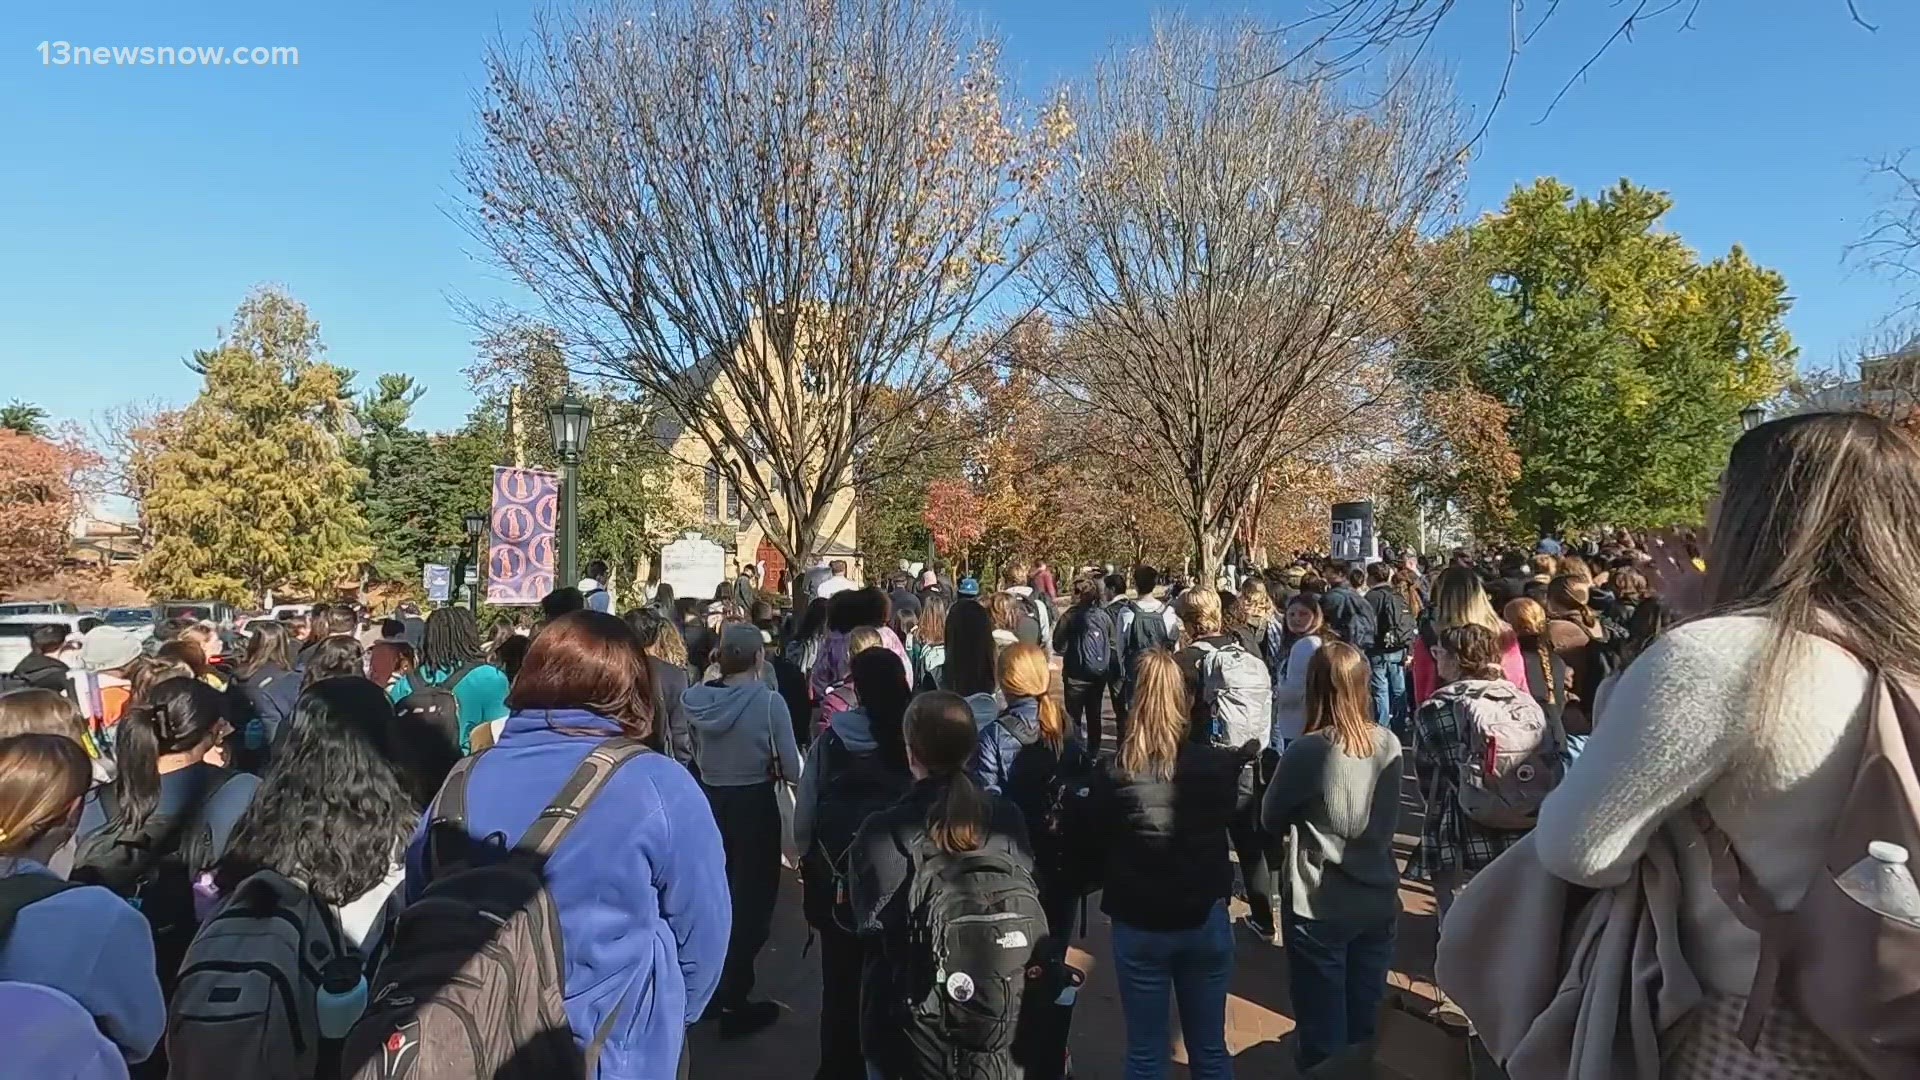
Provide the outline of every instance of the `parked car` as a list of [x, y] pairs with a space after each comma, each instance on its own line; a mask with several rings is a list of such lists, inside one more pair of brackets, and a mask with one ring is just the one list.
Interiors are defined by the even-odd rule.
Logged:
[[43, 613], [0, 615], [0, 672], [11, 672], [31, 651], [30, 636], [36, 627], [48, 624], [60, 625], [66, 628], [70, 642], [77, 642], [79, 637], [102, 621], [97, 616], [72, 613], [51, 612]]
[[17, 601], [0, 604], [0, 617], [23, 615], [58, 614], [78, 614], [79, 609], [72, 603], [64, 601]]
[[153, 611], [155, 624], [161, 624], [177, 618], [189, 618], [199, 621], [209, 622], [220, 627], [231, 627], [235, 614], [232, 605], [216, 601], [164, 601], [155, 605]]

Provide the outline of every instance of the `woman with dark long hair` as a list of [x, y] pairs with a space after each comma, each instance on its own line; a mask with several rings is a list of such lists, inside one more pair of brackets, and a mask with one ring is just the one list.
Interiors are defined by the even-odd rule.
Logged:
[[[1920, 595], [1911, 586], [1913, 538], [1920, 535], [1920, 443], [1907, 431], [1868, 413], [1811, 413], [1764, 423], [1736, 441], [1720, 485], [1702, 583], [1682, 565], [1661, 576], [1661, 599], [1676, 604], [1694, 590], [1703, 614], [1660, 633], [1614, 684], [1583, 753], [1541, 809], [1534, 843], [1545, 867], [1575, 885], [1605, 889], [1628, 879], [1657, 830], [1685, 828], [1702, 809], [1766, 902], [1783, 911], [1795, 909], [1817, 879], [1853, 863], [1830, 864], [1830, 845], [1861, 766], [1879, 673], [1906, 686], [1920, 674]], [[1862, 1075], [1785, 992], [1779, 995], [1751, 1047], [1737, 1033], [1761, 963], [1762, 939], [1716, 897], [1716, 873], [1703, 844], [1682, 845], [1680, 937], [1693, 945], [1686, 958], [1708, 997], [1661, 1039], [1664, 1080], [1740, 1075], [1850, 1077]], [[1858, 986], [1871, 987], [1874, 963], [1864, 960]], [[1885, 1014], [1890, 1024], [1911, 1012], [1896, 1005]], [[1793, 956], [1788, 968], [1819, 957]]]
[[1229, 856], [1229, 827], [1235, 817], [1240, 773], [1250, 759], [1247, 753], [1190, 738], [1190, 700], [1181, 664], [1161, 648], [1141, 655], [1128, 721], [1118, 754], [1094, 773], [1094, 819], [1105, 823], [1106, 873], [1101, 908], [1113, 922], [1113, 950], [1126, 1026], [1128, 1080], [1157, 1080], [1165, 1075], [1171, 1048], [1169, 1005], [1177, 1006], [1191, 1074], [1197, 1080], [1226, 1080], [1232, 1073], [1225, 1037], [1226, 999], [1235, 954], [1228, 908], [1235, 872]]
[[943, 664], [930, 671], [919, 687], [921, 691], [939, 689], [955, 693], [967, 701], [975, 716], [977, 727], [985, 728], [999, 713], [997, 670], [998, 650], [991, 615], [977, 600], [964, 599], [955, 602], [948, 610], [946, 621], [946, 649]]
[[835, 714], [808, 752], [795, 804], [793, 833], [802, 855], [803, 907], [808, 923], [820, 936], [822, 988], [818, 1080], [864, 1080], [866, 1073], [860, 1049], [860, 981], [868, 953], [851, 927], [851, 914], [841, 888], [848, 871], [848, 855], [858, 828], [867, 817], [892, 805], [911, 786], [902, 725], [911, 694], [893, 655], [883, 648], [869, 648], [853, 656], [850, 673], [860, 704]]
[[[74, 834], [91, 777], [86, 751], [64, 734], [24, 734], [0, 740], [0, 884], [15, 911], [8, 934], [0, 942], [0, 982], [28, 983], [55, 989], [79, 1004], [128, 1062], [140, 1063], [156, 1048], [165, 1026], [165, 1001], [156, 973], [154, 946], [146, 919], [122, 899], [104, 888], [67, 885], [47, 867]], [[17, 1075], [54, 1075], [19, 1071], [12, 1038], [3, 1051], [11, 1063], [4, 1071]], [[63, 1064], [73, 1067], [92, 1046], [78, 1045], [63, 1056]], [[19, 1039], [21, 1017], [8, 1013], [10, 1034]]]
[[809, 601], [783, 645], [782, 651], [786, 658], [802, 671], [811, 674], [827, 632], [828, 600], [816, 597]]
[[1400, 811], [1401, 746], [1398, 736], [1376, 723], [1370, 700], [1369, 658], [1347, 643], [1331, 642], [1312, 655], [1307, 675], [1305, 735], [1289, 744], [1263, 798], [1262, 819], [1266, 832], [1288, 840], [1281, 918], [1297, 1026], [1296, 1063], [1302, 1075], [1349, 1047], [1371, 1042], [1393, 952], [1399, 879], [1393, 844]]
[[256, 871], [271, 870], [302, 884], [315, 900], [331, 907], [343, 934], [370, 959], [374, 955], [385, 906], [403, 878], [399, 855], [420, 813], [397, 747], [391, 713], [370, 709], [369, 696], [380, 692], [370, 681], [354, 676], [316, 682], [304, 690], [266, 776], [238, 824], [213, 876], [216, 890], [224, 898]]
[[[538, 634], [507, 700], [511, 712], [497, 743], [484, 754], [463, 759], [455, 775], [464, 775], [464, 815], [445, 823], [478, 845], [497, 833], [512, 845], [597, 751], [619, 762], [597, 798], [574, 816], [571, 829], [545, 857], [543, 872], [561, 924], [566, 1011], [575, 1039], [582, 1046], [604, 1033], [598, 1075], [609, 1080], [668, 1080], [681, 1056], [686, 1027], [700, 1018], [720, 977], [730, 923], [724, 850], [707, 800], [688, 772], [663, 755], [645, 752], [627, 758], [629, 744], [643, 744], [654, 723], [647, 657], [630, 626], [613, 615], [583, 609], [557, 618]], [[426, 816], [408, 848], [406, 896], [416, 900], [442, 869], [432, 864], [425, 835], [455, 783], [450, 777], [440, 804]]]
[[334, 635], [324, 639], [308, 652], [302, 678], [302, 690], [327, 679], [350, 677], [364, 677], [366, 670], [364, 647], [353, 637]]
[[409, 695], [430, 686], [444, 687], [456, 698], [460, 730], [460, 743], [463, 753], [470, 748], [474, 728], [507, 717], [509, 680], [504, 671], [487, 661], [476, 619], [465, 607], [444, 607], [434, 610], [427, 619], [416, 669], [404, 679], [397, 680], [389, 691], [390, 699], [398, 704]]
[[[871, 815], [859, 829], [850, 853], [850, 897], [855, 928], [877, 953], [862, 982], [862, 1041], [870, 1067], [891, 1080], [944, 1080], [956, 1076], [1012, 1076], [1011, 1046], [962, 1045], [947, 1038], [942, 1026], [909, 1003], [926, 996], [921, 960], [926, 945], [914, 942], [908, 898], [915, 894], [917, 874], [932, 872], [943, 858], [989, 856], [1003, 873], [1032, 876], [1032, 854], [1021, 813], [1011, 802], [986, 792], [966, 773], [979, 739], [971, 707], [951, 692], [928, 692], [915, 697], [906, 712], [904, 725], [909, 769], [916, 780], [906, 796], [888, 809]], [[1031, 950], [1031, 956], [1014, 958], [1023, 966], [1037, 957], [1047, 926], [1036, 904], [1035, 911], [1012, 913], [1004, 924], [1007, 940]], [[945, 993], [976, 1002], [994, 988], [949, 978]], [[935, 860], [908, 854], [936, 852]], [[1015, 995], [1015, 1012], [1020, 985], [1005, 988]]]
[[240, 729], [243, 765], [253, 771], [264, 771], [268, 752], [293, 712], [300, 691], [300, 679], [295, 670], [294, 640], [286, 623], [263, 619], [249, 623], [247, 645], [235, 670], [230, 696], [235, 706], [235, 726]]

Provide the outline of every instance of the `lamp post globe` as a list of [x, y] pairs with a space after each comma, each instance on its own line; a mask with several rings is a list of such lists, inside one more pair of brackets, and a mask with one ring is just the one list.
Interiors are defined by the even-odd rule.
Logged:
[[1750, 431], [1758, 427], [1766, 419], [1766, 411], [1763, 405], [1755, 404], [1741, 410], [1740, 415], [1743, 431]]

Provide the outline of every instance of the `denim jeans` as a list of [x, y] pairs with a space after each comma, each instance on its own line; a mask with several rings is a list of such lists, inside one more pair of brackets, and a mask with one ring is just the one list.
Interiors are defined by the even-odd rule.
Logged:
[[1369, 655], [1372, 700], [1376, 724], [1395, 729], [1405, 715], [1409, 692], [1405, 650], [1400, 650], [1388, 653]]
[[1304, 1072], [1352, 1045], [1369, 1042], [1376, 1037], [1377, 1017], [1394, 951], [1395, 919], [1304, 919], [1285, 909], [1282, 915], [1288, 959], [1289, 987], [1296, 1022], [1297, 1066]]
[[1235, 948], [1225, 899], [1216, 904], [1204, 923], [1191, 929], [1171, 931], [1145, 930], [1114, 920], [1112, 944], [1127, 1036], [1126, 1080], [1164, 1080], [1171, 1058], [1170, 999], [1177, 1006], [1192, 1080], [1231, 1080], [1232, 1069], [1225, 1038], [1225, 1012]]

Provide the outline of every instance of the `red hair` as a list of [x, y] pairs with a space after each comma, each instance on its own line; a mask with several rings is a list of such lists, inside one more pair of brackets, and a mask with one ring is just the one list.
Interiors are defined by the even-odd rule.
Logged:
[[625, 621], [607, 613], [578, 609], [548, 623], [535, 637], [510, 688], [506, 703], [515, 712], [573, 709], [586, 710], [617, 722], [630, 737], [646, 739], [653, 731], [652, 681], [648, 661], [635, 632]]

